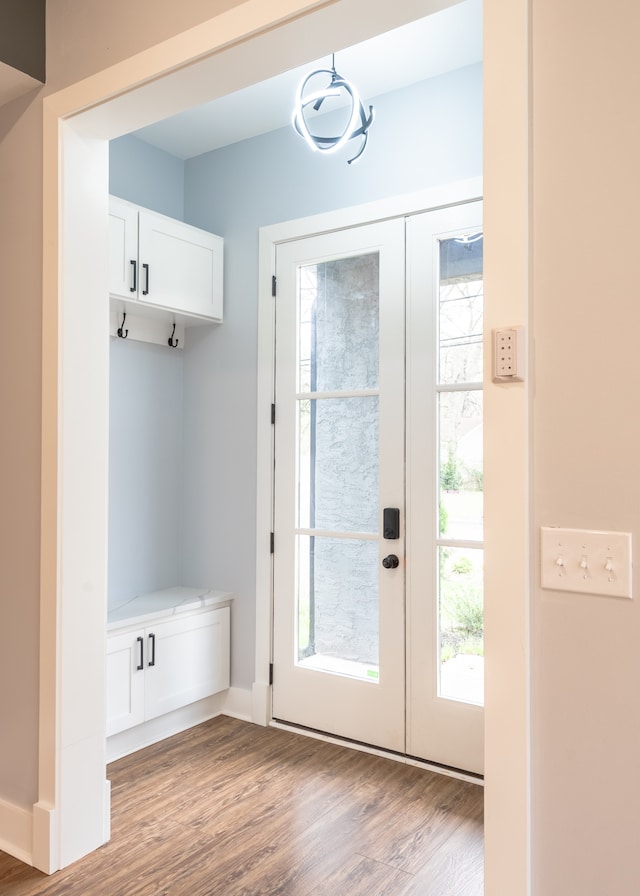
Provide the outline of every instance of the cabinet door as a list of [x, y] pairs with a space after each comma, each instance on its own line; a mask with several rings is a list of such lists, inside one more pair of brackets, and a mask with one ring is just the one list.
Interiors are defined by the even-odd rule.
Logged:
[[226, 607], [183, 618], [176, 618], [146, 630], [147, 646], [145, 672], [145, 697], [146, 719], [152, 718], [208, 696], [229, 687], [230, 649], [229, 643], [230, 625], [230, 609]]
[[139, 279], [137, 275], [138, 239], [138, 210], [125, 202], [114, 197], [110, 197], [109, 204], [109, 294], [125, 299], [132, 300], [137, 300], [137, 287]]
[[222, 265], [223, 243], [222, 238], [177, 221], [140, 209], [139, 218], [139, 300], [143, 302], [218, 321], [222, 321]]
[[106, 734], [109, 736], [144, 722], [144, 682], [145, 676], [143, 665], [144, 634], [142, 631], [111, 636], [107, 638], [106, 667]]

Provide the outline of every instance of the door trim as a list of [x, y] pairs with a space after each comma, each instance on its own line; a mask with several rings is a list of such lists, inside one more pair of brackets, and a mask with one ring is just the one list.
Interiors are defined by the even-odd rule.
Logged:
[[275, 309], [277, 298], [272, 296], [272, 278], [275, 274], [276, 244], [361, 225], [471, 202], [482, 198], [482, 178], [473, 178], [435, 188], [260, 228], [259, 239], [258, 356], [257, 419], [257, 448], [256, 631], [255, 678], [252, 695], [254, 721], [267, 725], [272, 722], [272, 688], [270, 684], [270, 666], [272, 661], [273, 619], [273, 559], [270, 543], [274, 514], [273, 476], [274, 462], [274, 434], [271, 415], [275, 386]]

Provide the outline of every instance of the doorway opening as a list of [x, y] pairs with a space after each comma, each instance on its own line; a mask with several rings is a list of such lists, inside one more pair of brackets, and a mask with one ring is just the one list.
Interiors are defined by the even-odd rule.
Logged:
[[[175, 470], [168, 467], [161, 478], [174, 490], [157, 490], [144, 515], [131, 513], [132, 488], [119, 497], [134, 467], [143, 467], [136, 479], [143, 481], [149, 458], [130, 458], [129, 437], [139, 446], [149, 446], [157, 436], [119, 430], [118, 463], [111, 456], [111, 481], [110, 510], [112, 541], [109, 569], [109, 604], [132, 598], [141, 586], [148, 591], [180, 585], [234, 592], [232, 661], [235, 695], [246, 694], [264, 675], [261, 659], [255, 661], [249, 631], [262, 642], [266, 631], [255, 623], [251, 598], [256, 589], [263, 602], [262, 569], [256, 575], [246, 559], [248, 534], [255, 526], [259, 543], [263, 522], [255, 523], [254, 486], [255, 326], [265, 300], [257, 298], [258, 282], [271, 280], [259, 273], [254, 239], [261, 224], [325, 211], [329, 215], [353, 203], [388, 202], [408, 191], [481, 175], [481, 8], [477, 0], [468, 1], [341, 51], [339, 61], [376, 109], [376, 119], [366, 151], [353, 168], [345, 162], [352, 154], [348, 146], [340, 157], [319, 158], [298, 138], [288, 122], [289, 103], [279, 128], [280, 105], [295, 95], [294, 85], [311, 64], [119, 138], [110, 144], [110, 192], [162, 214], [183, 213], [187, 222], [225, 237], [225, 322], [218, 328], [188, 328], [177, 353], [158, 346], [158, 382], [166, 380], [169, 357], [174, 366], [171, 405], [173, 418], [182, 421], [181, 446], [173, 447], [174, 427], [164, 436], [163, 454], [183, 454]], [[129, 584], [125, 579], [127, 550], [132, 520], [145, 536], [155, 528], [163, 503], [180, 515], [181, 545], [172, 546], [168, 537], [158, 538], [157, 561], [145, 540], [139, 563], [130, 562]], [[112, 377], [111, 407], [120, 417], [149, 363], [150, 348], [145, 347], [138, 378], [130, 363], [127, 377]], [[279, 99], [268, 133], [246, 133], [257, 112], [254, 95], [263, 107], [260, 127], [265, 128], [265, 95]], [[111, 346], [112, 371], [138, 352], [131, 338]], [[164, 405], [161, 397], [144, 401], [145, 415], [137, 414], [140, 423], [153, 430], [145, 417]], [[398, 137], [415, 123], [416, 108], [425, 122], [414, 127], [411, 142]], [[180, 581], [158, 578], [171, 563], [169, 574], [181, 569]], [[219, 423], [224, 420], [233, 428], [221, 438]], [[424, 53], [426, 46], [440, 45], [437, 54]], [[269, 654], [272, 646], [260, 644], [255, 650]], [[233, 139], [234, 143], [216, 148], [218, 143]]]
[[[180, 90], [160, 101], [164, 86], [158, 81], [157, 61], [143, 55], [135, 64], [117, 69], [106, 100], [104, 86], [90, 80], [50, 99], [45, 130], [45, 227], [50, 234], [59, 232], [58, 121], [64, 120], [64, 163], [65, 255], [59, 259], [57, 243], [46, 244], [45, 267], [43, 474], [43, 585], [42, 716], [41, 789], [39, 828], [52, 871], [96, 847], [108, 836], [104, 810], [109, 798], [103, 777], [104, 705], [99, 696], [104, 684], [103, 657], [85, 654], [86, 633], [99, 644], [104, 633], [106, 481], [106, 352], [103, 338], [107, 319], [101, 278], [95, 275], [105, 268], [101, 248], [106, 242], [107, 176], [106, 140], [131, 132], [132, 127], [174, 112], [184, 100], [175, 99]], [[312, 17], [320, 54], [348, 20], [352, 35], [360, 28], [373, 33], [393, 27], [388, 16], [409, 19], [415, 14], [414, 3], [385, 15], [354, 3], [331, 4]], [[275, 29], [244, 45], [246, 68], [234, 76], [239, 86], [244, 78], [259, 81], [282, 55], [278, 52], [252, 54], [257, 47], [281, 38], [285, 30]], [[215, 38], [205, 33], [207, 46], [191, 46], [189, 59], [196, 59], [218, 46], [246, 36], [237, 23], [219, 16]], [[199, 100], [215, 81], [195, 70], [199, 62], [172, 75], [184, 86], [191, 79], [191, 96]], [[227, 72], [237, 46], [204, 61]], [[64, 311], [58, 332], [58, 266], [65, 269]], [[178, 69], [186, 51], [168, 47], [167, 65]], [[58, 378], [58, 346], [75, 345], [74, 354], [62, 353], [60, 385]], [[86, 429], [87, 418], [97, 423], [79, 447], [76, 432]], [[256, 662], [256, 684], [261, 687], [269, 664]], [[253, 9], [255, 32], [271, 25]], [[290, 66], [304, 60], [294, 58], [301, 45], [293, 39]], [[263, 632], [263, 604], [257, 602], [257, 627]], [[64, 514], [57, 509], [64, 470]], [[60, 707], [64, 699], [65, 713], [51, 713], [49, 707]], [[64, 561], [65, 580], [60, 579], [59, 568]], [[95, 602], [86, 600], [87, 592], [97, 595]], [[65, 643], [64, 662], [59, 644]], [[425, 14], [434, 11], [425, 3]], [[260, 718], [260, 701], [255, 714]]]
[[[449, 187], [451, 206], [430, 211], [428, 193], [405, 198], [405, 213], [394, 217], [387, 202], [343, 212], [343, 227], [326, 230], [330, 215], [265, 229], [261, 236], [271, 247], [278, 288], [272, 311], [276, 334], [269, 361], [275, 369], [274, 478], [274, 578], [273, 717], [277, 720], [478, 774], [482, 773], [482, 537], [481, 436], [474, 452], [464, 439], [481, 427], [482, 363], [482, 215], [478, 182]], [[460, 475], [474, 462], [454, 493], [450, 487], [452, 460]], [[464, 628], [469, 642], [452, 649], [452, 638]], [[475, 611], [473, 632], [467, 632], [471, 605]], [[274, 323], [265, 317], [260, 326], [270, 329]], [[465, 514], [458, 512], [461, 495], [465, 500]]]

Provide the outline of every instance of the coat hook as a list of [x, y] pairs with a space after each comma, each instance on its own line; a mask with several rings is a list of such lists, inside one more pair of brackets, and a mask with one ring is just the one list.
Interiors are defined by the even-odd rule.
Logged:
[[168, 340], [168, 345], [171, 347], [177, 347], [178, 345], [179, 340], [177, 339], [173, 339], [175, 332], [176, 327], [176, 323], [174, 322], [173, 326], [173, 330], [171, 335]]
[[124, 330], [124, 326], [126, 319], [126, 314], [127, 313], [123, 312], [123, 317], [121, 326], [117, 330], [117, 336], [120, 338], [126, 339], [128, 335], [128, 329]]

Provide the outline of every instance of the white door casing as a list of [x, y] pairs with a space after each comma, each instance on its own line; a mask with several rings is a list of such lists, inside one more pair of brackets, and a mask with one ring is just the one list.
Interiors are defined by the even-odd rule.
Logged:
[[[102, 839], [92, 831], [87, 841], [60, 811], [64, 801], [84, 827], [108, 805], [108, 797], [86, 797], [81, 768], [93, 773], [105, 764], [99, 739], [86, 737], [85, 703], [74, 695], [74, 665], [82, 665], [83, 655], [73, 644], [78, 629], [99, 639], [104, 626], [99, 610], [90, 620], [60, 580], [60, 561], [65, 543], [71, 539], [68, 568], [85, 561], [86, 553], [72, 549], [75, 530], [59, 511], [64, 497], [82, 495], [85, 480], [73, 475], [73, 439], [61, 439], [63, 425], [82, 432], [89, 417], [64, 403], [72, 382], [87, 382], [87, 372], [94, 372], [92, 351], [81, 357], [59, 329], [61, 311], [80, 308], [92, 283], [97, 309], [101, 288], [96, 282], [96, 246], [103, 244], [100, 202], [85, 209], [81, 199], [86, 183], [95, 182], [107, 208], [107, 140], [184, 108], [184, 85], [168, 91], [184, 75], [197, 75], [189, 89], [192, 101], [206, 100], [213, 80], [203, 78], [188, 65], [243, 37], [254, 61], [264, 60], [252, 35], [322, 3], [244, 3], [240, 19], [235, 9], [215, 17], [183, 36], [119, 63], [109, 71], [74, 84], [44, 99], [43, 403], [39, 790], [34, 812], [33, 862], [49, 873], [99, 845]], [[530, 892], [530, 779], [529, 590], [532, 580], [529, 559], [529, 387], [509, 392], [496, 386], [487, 393], [486, 412], [495, 427], [508, 420], [512, 437], [507, 455], [501, 446], [491, 445], [486, 474], [493, 479], [487, 561], [493, 670], [487, 725], [489, 754], [486, 874], [488, 893]], [[490, 291], [488, 327], [527, 322], [530, 281], [530, 197], [527, 188], [530, 150], [530, 12], [527, 0], [506, 7], [498, 0], [485, 0], [485, 172], [487, 200], [486, 226], [491, 235], [484, 269]], [[258, 514], [255, 721], [265, 721], [269, 716], [270, 606], [271, 559], [269, 554], [271, 437], [269, 409], [273, 391], [269, 380], [272, 319], [269, 286], [261, 280], [258, 421]], [[334, 5], [353, 28], [359, 20], [380, 31], [399, 22], [371, 23], [373, 12], [389, 14], [390, 7], [348, 10], [348, 3]], [[61, 162], [80, 127], [84, 135], [86, 154], [61, 177]], [[104, 506], [94, 512], [81, 501], [76, 515], [98, 540]], [[83, 673], [95, 700], [105, 675], [97, 666]], [[261, 237], [263, 272], [272, 272], [271, 236]], [[399, 15], [415, 16], [413, 2], [393, 4]], [[89, 405], [93, 421], [102, 413], [93, 388]], [[104, 457], [98, 452], [93, 459], [98, 475], [106, 475]], [[82, 764], [72, 754], [70, 742], [82, 743]], [[70, 473], [63, 485], [61, 469], [70, 451]], [[225, 90], [240, 85], [237, 71], [225, 81]], [[315, 15], [308, 15], [315, 37], [322, 38]], [[66, 632], [67, 655], [63, 666], [61, 644]], [[508, 641], [498, 635], [506, 629], [512, 634]], [[158, 88], [150, 103], [149, 84]], [[269, 72], [255, 71], [256, 81]], [[84, 227], [67, 226], [81, 219]], [[226, 66], [225, 53], [216, 56]], [[332, 24], [332, 37], [341, 29]], [[500, 247], [511, 247], [506, 257]], [[70, 246], [65, 258], [61, 246]], [[298, 44], [288, 41], [289, 52]]]

